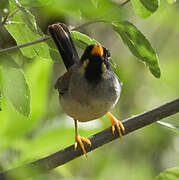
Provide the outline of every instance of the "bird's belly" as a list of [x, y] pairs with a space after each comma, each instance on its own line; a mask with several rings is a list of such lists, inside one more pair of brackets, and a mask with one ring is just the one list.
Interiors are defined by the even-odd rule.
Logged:
[[65, 112], [70, 116], [75, 119], [76, 119], [81, 122], [84, 122], [96, 119], [103, 116], [104, 115], [116, 104], [116, 102], [112, 102], [108, 100], [98, 100], [98, 99], [91, 101], [86, 101], [86, 98], [84, 103], [82, 100], [81, 102], [76, 100], [72, 98], [67, 98], [61, 97], [60, 100], [62, 106]]
[[[101, 79], [101, 81], [97, 83], [91, 83], [87, 81], [86, 80], [83, 76], [79, 74], [75, 74], [71, 77], [71, 81], [69, 83], [68, 91], [61, 96], [60, 99], [61, 106], [68, 115], [77, 120], [83, 122], [93, 120], [103, 116], [104, 115], [112, 108], [114, 107], [118, 100], [120, 95], [121, 88], [118, 80], [116, 76], [113, 74], [109, 72], [107, 75], [106, 79]], [[72, 83], [72, 82], [76, 82], [77, 83]]]

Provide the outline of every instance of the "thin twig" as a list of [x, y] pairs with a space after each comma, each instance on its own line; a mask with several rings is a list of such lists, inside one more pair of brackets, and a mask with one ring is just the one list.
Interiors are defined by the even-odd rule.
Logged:
[[[42, 173], [46, 173], [50, 170], [51, 170], [68, 162], [82, 155], [82, 150], [78, 147], [76, 151], [74, 151], [74, 146], [72, 145], [51, 155], [20, 167], [8, 170], [0, 173], [0, 180], [8, 180], [8, 178], [11, 180], [23, 180], [28, 177], [30, 177], [41, 174]], [[150, 124], [159, 120], [167, 117], [177, 113], [179, 112], [179, 98], [174, 100], [156, 108], [147, 112], [134, 116], [123, 121], [123, 125], [124, 125], [126, 131], [124, 135], [126, 135], [134, 131]], [[92, 144], [92, 147], [89, 147], [89, 145], [85, 144], [85, 149], [86, 147], [87, 152], [89, 152], [97, 148], [118, 138], [119, 138], [117, 131], [114, 136], [111, 132], [111, 127], [110, 127], [90, 137], [89, 138]]]
[[129, 2], [131, 1], [129, 0], [127, 0], [125, 1], [119, 5], [119, 7], [123, 7], [125, 5]]
[[11, 14], [8, 14], [0, 24], [2, 26], [8, 23], [8, 21], [16, 15], [19, 11], [19, 9], [16, 10], [16, 11]]
[[[77, 26], [71, 29], [72, 30], [77, 30], [89, 25], [96, 23], [103, 22], [104, 23], [108, 23], [108, 21], [102, 20], [99, 19], [103, 17], [101, 16], [102, 17], [98, 17], [98, 20], [89, 21], [83, 24]], [[110, 12], [113, 11], [114, 11], [114, 9], [123, 7], [125, 5], [129, 2], [131, 1], [129, 0], [127, 0], [122, 3], [117, 7], [111, 9]], [[108, 11], [106, 14], [109, 13]]]
[[[22, 48], [32, 45], [43, 42], [51, 38], [50, 36], [44, 36], [46, 37], [42, 37], [41, 39], [30, 42], [20, 45], [15, 46], [8, 48], [4, 49], [0, 49], [0, 53], [4, 53], [10, 51]], [[97, 20], [89, 21], [80, 25], [77, 26], [71, 29], [72, 30], [77, 30], [83, 28], [81, 27], [85, 27], [87, 26], [95, 23], [102, 22], [107, 23], [107, 21], [103, 20], [99, 20], [99, 19]], [[125, 1], [119, 5], [119, 7], [123, 7], [125, 5], [129, 2], [131, 1], [129, 0], [127, 0]]]
[[[23, 48], [28, 46], [43, 42], [49, 39], [51, 39], [51, 37], [46, 35], [47, 36], [42, 37], [41, 39], [37, 40], [22, 44], [23, 45], [19, 45], [4, 49], [0, 49], [0, 53], [3, 53], [17, 49]], [[89, 25], [92, 24], [100, 22], [107, 22], [103, 20], [96, 20], [94, 21], [90, 21], [83, 24], [77, 26], [71, 29], [71, 31], [80, 29], [81, 28]]]
[[10, 51], [21, 48], [29, 46], [35, 44], [43, 42], [51, 38], [50, 36], [43, 36], [41, 39], [34, 41], [29, 42], [21, 45], [15, 46], [9, 48], [3, 49], [0, 50], [0, 53], [2, 53]]
[[79, 25], [71, 29], [73, 32], [73, 30], [77, 30], [92, 24], [99, 23], [99, 22], [108, 23], [107, 21], [103, 20], [92, 20], [94, 21], [89, 21], [85, 23]]

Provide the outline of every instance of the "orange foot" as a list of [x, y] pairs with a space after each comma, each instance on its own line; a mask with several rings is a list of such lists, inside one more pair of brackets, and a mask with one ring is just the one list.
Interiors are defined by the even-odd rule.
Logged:
[[111, 119], [112, 131], [113, 136], [115, 131], [115, 126], [116, 126], [121, 140], [122, 138], [122, 131], [124, 135], [125, 131], [125, 129], [122, 123], [118, 120], [109, 112], [107, 114], [110, 119]]
[[83, 142], [85, 142], [91, 146], [91, 144], [90, 140], [86, 139], [88, 138], [80, 137], [77, 133], [75, 137], [75, 142], [74, 146], [75, 152], [78, 144], [79, 144], [82, 150], [84, 155], [85, 155], [86, 158], [87, 156], [87, 155]]

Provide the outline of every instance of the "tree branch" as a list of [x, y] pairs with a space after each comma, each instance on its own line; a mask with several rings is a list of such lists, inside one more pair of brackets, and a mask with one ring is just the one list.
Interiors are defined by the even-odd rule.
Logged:
[[43, 36], [41, 39], [33, 41], [19, 45], [4, 49], [0, 49], [0, 53], [3, 53], [17, 49], [18, 49], [32, 45], [43, 42], [51, 38], [50, 36]]
[[[3, 53], [18, 49], [22, 48], [36, 44], [43, 42], [49, 39], [51, 39], [51, 36], [44, 35], [42, 38], [37, 40], [22, 44], [21, 45], [13, 46], [9, 48], [4, 49], [0, 49], [0, 53]], [[77, 30], [84, 27], [89, 25], [92, 24], [100, 22], [108, 23], [106, 21], [102, 20], [96, 20], [94, 21], [90, 21], [77, 26], [71, 29], [73, 32], [73, 30]]]
[[[14, 46], [9, 48], [4, 49], [0, 49], [0, 53], [3, 53], [18, 49], [26, 47], [32, 45], [43, 42], [51, 38], [50, 36], [46, 36], [45, 34], [45, 36], [38, 40], [33, 41], [31, 42], [25, 43], [21, 45]], [[72, 30], [77, 30], [87, 26], [95, 23], [102, 22], [107, 23], [107, 21], [103, 20], [99, 20], [99, 19], [97, 20], [89, 21], [80, 25], [77, 26], [71, 29]], [[125, 5], [129, 2], [131, 1], [129, 0], [127, 0], [125, 1], [119, 5], [119, 8], [123, 7]], [[5, 24], [4, 22], [3, 24]]]
[[[34, 176], [42, 173], [46, 173], [50, 170], [51, 170], [68, 162], [82, 155], [82, 152], [79, 146], [75, 152], [74, 149], [73, 145], [70, 146], [51, 155], [33, 162], [23, 166], [24, 167], [20, 167], [8, 170], [0, 173], [0, 180], [7, 180], [9, 176], [9, 180], [24, 180], [25, 178]], [[147, 112], [134, 116], [123, 121], [123, 124], [125, 128], [126, 132], [124, 135], [126, 135], [134, 131], [150, 124], [166, 117], [170, 116], [179, 112], [179, 98], [175, 100], [174, 100], [156, 108]], [[88, 153], [89, 152], [97, 148], [118, 138], [119, 138], [117, 131], [114, 136], [111, 132], [111, 127], [110, 127], [90, 137], [89, 138], [92, 144], [92, 147], [90, 147], [86, 144], [85, 143], [85, 147]]]

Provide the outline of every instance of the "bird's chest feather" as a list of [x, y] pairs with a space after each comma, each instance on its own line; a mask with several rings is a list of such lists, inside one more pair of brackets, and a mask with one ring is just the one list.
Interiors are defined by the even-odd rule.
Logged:
[[72, 74], [69, 84], [68, 91], [65, 95], [61, 96], [60, 101], [63, 108], [66, 113], [72, 117], [80, 121], [87, 121], [91, 120], [96, 119], [102, 116], [117, 103], [120, 93], [120, 86], [118, 83], [118, 81], [114, 82], [114, 80], [100, 80], [99, 82], [95, 83], [89, 83], [82, 74], [82, 73], [84, 73], [79, 71]]

